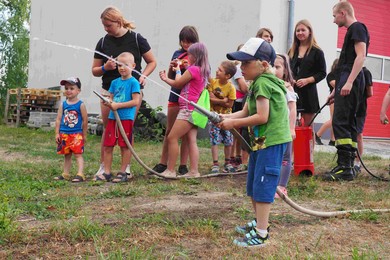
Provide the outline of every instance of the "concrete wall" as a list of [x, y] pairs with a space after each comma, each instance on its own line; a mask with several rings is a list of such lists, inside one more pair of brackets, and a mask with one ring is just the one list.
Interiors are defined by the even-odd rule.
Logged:
[[[136, 1], [132, 0], [90, 1], [78, 1], [74, 0], [62, 1], [32, 0], [31, 37], [30, 46], [29, 87], [36, 88], [42, 88], [58, 86], [61, 79], [72, 75], [80, 77], [82, 84], [82, 93], [80, 97], [85, 101], [89, 113], [99, 113], [99, 105], [98, 100], [91, 92], [100, 88], [100, 78], [92, 77], [91, 68], [93, 53], [80, 49], [76, 49], [53, 44], [44, 41], [45, 39], [67, 45], [81, 46], [93, 50], [98, 40], [105, 34], [99, 17], [103, 9], [110, 5], [117, 6], [123, 13], [126, 19], [134, 21], [137, 26], [136, 31], [142, 34], [149, 42], [158, 61], [157, 68], [150, 78], [159, 83], [148, 82], [145, 91], [145, 100], [153, 106], [161, 106], [166, 107], [168, 92], [163, 88], [158, 76], [159, 71], [167, 68], [172, 54], [178, 47], [178, 34], [181, 28], [186, 25], [194, 25], [198, 30], [201, 41], [207, 44], [213, 73], [220, 62], [226, 59], [226, 53], [234, 51], [239, 44], [254, 36], [260, 27], [268, 27], [273, 30], [275, 37], [273, 45], [277, 51], [284, 52], [288, 49], [287, 42], [288, 0], [252, 0], [238, 1], [234, 0], [216, 1], [201, 0], [189, 2], [174, 0], [165, 1], [157, 0]], [[295, 22], [306, 17], [312, 22], [318, 42], [325, 52], [327, 61], [330, 65], [336, 54], [337, 26], [332, 23], [332, 7], [335, 1], [329, 0], [325, 1], [295, 0]], [[324, 102], [327, 92], [326, 82], [321, 82], [319, 89], [321, 97], [320, 103]], [[328, 119], [319, 117], [323, 121]], [[329, 115], [324, 111], [323, 115]]]

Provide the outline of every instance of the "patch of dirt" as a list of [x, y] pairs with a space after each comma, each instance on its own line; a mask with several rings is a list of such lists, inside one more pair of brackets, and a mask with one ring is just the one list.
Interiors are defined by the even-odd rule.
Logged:
[[47, 162], [38, 156], [30, 159], [26, 159], [26, 155], [23, 153], [16, 152], [12, 152], [8, 150], [1, 148], [0, 149], [0, 157], [2, 161], [8, 162], [12, 162], [23, 161], [40, 163], [41, 162]]
[[0, 159], [1, 157], [3, 161], [11, 162], [12, 161], [17, 161], [23, 159], [24, 159], [25, 156], [24, 155], [20, 153], [10, 152], [9, 150], [5, 150], [1, 148], [0, 149]]
[[[207, 259], [219, 259], [223, 257], [234, 259], [255, 259], [273, 257], [300, 259], [305, 258], [351, 258], [355, 247], [359, 255], [365, 254], [369, 255], [373, 252], [380, 252], [378, 258], [386, 258], [390, 253], [390, 243], [388, 239], [390, 232], [390, 226], [384, 222], [385, 217], [378, 221], [353, 220], [347, 217], [332, 218], [328, 219], [310, 216], [296, 211], [280, 199], [275, 201], [272, 207], [270, 219], [271, 227], [271, 240], [268, 246], [258, 250], [238, 249], [232, 245], [232, 239], [241, 236], [234, 232], [234, 227], [245, 222], [237, 212], [237, 208], [245, 208], [251, 210], [251, 203], [245, 194], [234, 194], [228, 190], [245, 187], [245, 176], [237, 176], [233, 178], [215, 178], [202, 181], [212, 183], [216, 188], [212, 191], [201, 191], [178, 194], [173, 194], [157, 197], [130, 197], [107, 199], [92, 202], [80, 209], [79, 216], [91, 216], [92, 220], [119, 230], [126, 224], [127, 219], [136, 218], [142, 219], [153, 214], [164, 213], [164, 220], [171, 220], [175, 223], [179, 220], [210, 219], [220, 224], [218, 228], [213, 229], [206, 227], [173, 230], [173, 234], [162, 225], [154, 223], [136, 223], [132, 228], [136, 231], [123, 241], [105, 241], [102, 245], [98, 245], [101, 251], [109, 252], [110, 248], [119, 243], [127, 243], [122, 252], [128, 252], [131, 247], [136, 246], [145, 251], [152, 247], [154, 254], [168, 258], [173, 257], [178, 257], [177, 252], [182, 250], [188, 258]], [[63, 237], [50, 237], [44, 229], [52, 225], [47, 221], [39, 221], [24, 215], [19, 221], [20, 226], [25, 230], [33, 230], [42, 234], [37, 241], [31, 241], [24, 245], [20, 244], [14, 248], [0, 249], [0, 258], [6, 258], [5, 252], [12, 252], [14, 260], [32, 256], [38, 256], [44, 259], [86, 258], [84, 256], [97, 257], [96, 242], [86, 241], [74, 244], [68, 241]], [[302, 204], [307, 208], [328, 211], [332, 211], [342, 208], [352, 209], [347, 204], [337, 205], [324, 198], [301, 201], [297, 200], [297, 204]], [[340, 190], [350, 186], [334, 184], [333, 188]], [[118, 220], [118, 214], [127, 216]], [[251, 211], [248, 221], [254, 216]], [[105, 189], [109, 184], [97, 188]]]

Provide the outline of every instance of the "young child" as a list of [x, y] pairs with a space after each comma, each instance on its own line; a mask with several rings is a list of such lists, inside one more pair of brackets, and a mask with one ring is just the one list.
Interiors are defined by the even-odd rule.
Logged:
[[[363, 132], [367, 114], [367, 99], [373, 96], [373, 86], [372, 75], [370, 71], [365, 67], [362, 68], [365, 80], [365, 88], [363, 92], [362, 98], [360, 101], [358, 109], [356, 113], [356, 117], [357, 139], [357, 146], [360, 156], [363, 156], [364, 148], [363, 136]], [[354, 161], [354, 168], [355, 178], [361, 171], [361, 161], [357, 155]]]
[[[223, 61], [218, 68], [216, 72], [216, 79], [211, 79], [207, 86], [210, 96], [210, 104], [211, 110], [219, 114], [230, 114], [232, 111], [233, 104], [236, 97], [236, 89], [229, 80], [236, 74], [236, 67], [234, 63], [230, 61]], [[218, 144], [223, 143], [224, 145], [224, 150], [225, 162], [223, 172], [235, 172], [235, 169], [231, 163], [230, 157], [232, 156], [233, 134], [228, 130], [224, 130], [211, 123], [209, 131], [213, 164], [211, 168], [211, 173], [218, 173], [220, 170], [218, 160]]]
[[[334, 105], [333, 103], [329, 105], [330, 115], [330, 119], [323, 123], [320, 128], [315, 134], [315, 138], [316, 144], [321, 145], [323, 145], [321, 138], [324, 132], [329, 128], [330, 128], [331, 132], [329, 144], [331, 146], [335, 146], [335, 139], [332, 127], [332, 121], [334, 109]], [[335, 86], [336, 82], [336, 73], [337, 65], [339, 60], [338, 58], [334, 60], [332, 65], [331, 70], [326, 77], [327, 84], [329, 89], [330, 93], [332, 92]]]
[[[295, 130], [296, 114], [297, 116], [296, 107], [297, 95], [294, 91], [293, 87], [293, 79], [292, 74], [288, 60], [288, 56], [281, 54], [277, 54], [274, 65], [275, 69], [275, 73], [276, 77], [283, 80], [285, 84], [287, 90], [286, 97], [289, 113], [289, 119], [290, 133], [293, 140], [296, 137]], [[292, 142], [288, 142], [287, 145], [286, 150], [283, 156], [282, 165], [278, 186], [283, 193], [287, 196], [287, 185], [290, 176], [292, 164]], [[279, 198], [279, 194], [275, 193], [275, 198]]]
[[70, 172], [72, 160], [72, 153], [75, 157], [78, 165], [78, 172], [72, 182], [82, 182], [86, 179], [83, 173], [84, 165], [84, 160], [82, 155], [84, 151], [84, 145], [86, 140], [88, 124], [88, 116], [85, 104], [77, 97], [81, 90], [81, 84], [80, 79], [73, 77], [63, 80], [61, 80], [60, 85], [65, 86], [65, 91], [66, 99], [59, 107], [56, 122], [55, 131], [56, 135], [55, 137], [57, 145], [57, 153], [65, 155], [63, 174], [55, 178], [55, 180], [70, 180]]
[[190, 163], [190, 171], [183, 177], [195, 177], [199, 176], [198, 167], [199, 153], [196, 140], [197, 136], [197, 127], [193, 123], [192, 115], [194, 108], [186, 100], [197, 102], [205, 86], [210, 75], [210, 71], [207, 51], [206, 46], [202, 43], [195, 43], [188, 48], [188, 60], [190, 65], [182, 75], [179, 65], [175, 68], [176, 72], [175, 80], [168, 78], [165, 71], [160, 71], [160, 78], [172, 87], [181, 89], [180, 95], [187, 100], [180, 98], [178, 99], [180, 110], [172, 128], [167, 138], [168, 146], [168, 158], [167, 169], [161, 174], [168, 177], [176, 177], [175, 166], [179, 151], [178, 140], [186, 135], [188, 140]]
[[[199, 42], [199, 38], [198, 33], [195, 27], [191, 26], [184, 26], [179, 34], [179, 43], [181, 48], [173, 53], [171, 61], [168, 71], [168, 78], [175, 79], [175, 69], [180, 61], [180, 65], [181, 73], [183, 74], [189, 65], [188, 64], [188, 49], [193, 43]], [[167, 137], [169, 134], [175, 121], [179, 111], [179, 97], [172, 93], [170, 93], [168, 102], [167, 117], [167, 122], [165, 135], [162, 152], [160, 160], [158, 164], [154, 166], [153, 170], [159, 173], [161, 173], [166, 170], [167, 166], [168, 154], [168, 150]], [[188, 149], [187, 140], [184, 136], [181, 141], [180, 152], [180, 164], [177, 172], [181, 175], [185, 174], [189, 171], [186, 165], [188, 158]], [[170, 90], [177, 94], [180, 94], [181, 89], [177, 89], [172, 87]]]
[[[112, 81], [109, 90], [111, 102], [103, 103], [111, 109], [108, 118], [109, 119], [105, 130], [104, 143], [104, 173], [101, 175], [96, 175], [95, 180], [104, 181], [110, 181], [112, 177], [112, 182], [116, 183], [121, 182], [125, 182], [133, 176], [126, 173], [126, 168], [130, 161], [130, 151], [125, 142], [116, 124], [115, 116], [113, 111], [117, 111], [127, 137], [130, 142], [132, 141], [132, 129], [135, 118], [136, 108], [139, 102], [140, 88], [140, 84], [132, 75], [132, 70], [135, 68], [134, 57], [130, 52], [123, 52], [117, 57], [118, 65], [118, 70], [121, 76], [121, 77]], [[121, 150], [121, 165], [120, 172], [113, 178], [111, 170], [113, 155], [113, 149], [117, 143]]]
[[267, 242], [269, 238], [268, 230], [268, 221], [271, 208], [271, 204], [274, 200], [274, 196], [277, 186], [282, 163], [283, 156], [287, 143], [292, 141], [289, 129], [289, 124], [287, 104], [285, 96], [286, 92], [284, 82], [276, 77], [270, 70], [274, 62], [276, 56], [274, 50], [270, 44], [262, 39], [258, 38], [250, 38], [239, 51], [227, 54], [228, 59], [242, 61], [241, 69], [246, 80], [254, 80], [250, 86], [246, 104], [244, 106], [243, 110], [232, 114], [220, 115], [225, 119], [218, 125], [223, 129], [229, 129], [246, 126], [250, 126], [252, 151], [249, 160], [247, 182], [247, 195], [250, 196], [256, 215], [256, 221], [253, 221], [242, 227], [236, 227], [236, 231], [242, 233], [246, 233], [244, 237], [234, 240], [234, 244], [244, 247], [249, 247], [264, 246]]

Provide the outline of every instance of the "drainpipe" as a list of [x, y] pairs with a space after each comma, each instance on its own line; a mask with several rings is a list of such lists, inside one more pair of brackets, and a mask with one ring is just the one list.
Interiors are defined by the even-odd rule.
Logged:
[[294, 14], [295, 1], [293, 0], [288, 0], [289, 4], [288, 22], [287, 43], [287, 45], [286, 54], [292, 44], [294, 35], [294, 18], [295, 12]]

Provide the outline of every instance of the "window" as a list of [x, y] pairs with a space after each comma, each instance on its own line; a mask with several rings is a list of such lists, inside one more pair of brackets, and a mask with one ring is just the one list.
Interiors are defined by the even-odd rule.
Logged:
[[381, 58], [367, 56], [364, 64], [368, 69], [371, 73], [374, 80], [382, 80], [382, 73], [383, 59]]
[[384, 71], [383, 80], [386, 81], [390, 81], [390, 59], [385, 59], [384, 64]]
[[[367, 54], [369, 55], [367, 56], [364, 64], [370, 71], [374, 80], [379, 81], [384, 81], [385, 83], [389, 83], [390, 81], [390, 57], [371, 54]], [[341, 49], [337, 49], [337, 58], [339, 58]]]

